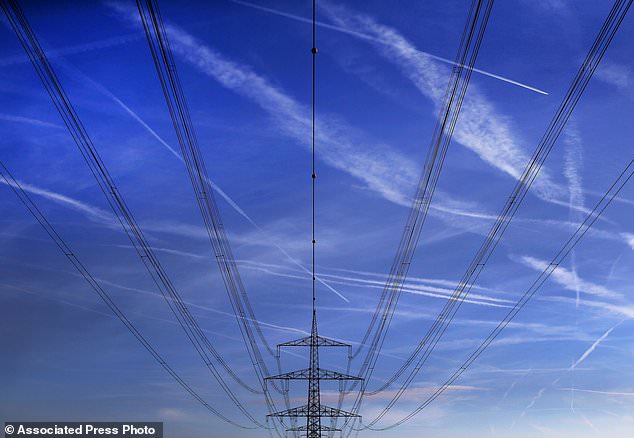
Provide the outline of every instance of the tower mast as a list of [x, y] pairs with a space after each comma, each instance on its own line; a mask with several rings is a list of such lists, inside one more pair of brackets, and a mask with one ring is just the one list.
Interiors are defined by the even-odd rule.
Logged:
[[320, 337], [318, 331], [316, 308], [316, 284], [315, 261], [316, 238], [315, 231], [315, 185], [316, 181], [315, 162], [315, 110], [316, 56], [318, 52], [316, 45], [316, 0], [312, 0], [312, 109], [312, 128], [311, 132], [312, 162], [311, 182], [312, 248], [312, 279], [311, 283], [312, 291], [312, 319], [310, 336], [284, 343], [278, 345], [278, 359], [281, 347], [293, 347], [300, 346], [309, 347], [309, 368], [268, 377], [267, 380], [275, 379], [285, 381], [287, 385], [289, 380], [308, 380], [308, 396], [306, 405], [271, 414], [268, 416], [292, 418], [306, 417], [306, 425], [286, 430], [294, 433], [305, 432], [307, 438], [321, 438], [323, 432], [333, 433], [337, 429], [327, 426], [322, 426], [322, 418], [347, 417], [359, 417], [357, 415], [335, 408], [322, 405], [320, 388], [322, 380], [337, 380], [341, 383], [347, 380], [361, 380], [357, 377], [320, 368], [319, 359], [319, 347], [347, 347], [349, 359], [351, 355], [351, 345], [331, 339]]

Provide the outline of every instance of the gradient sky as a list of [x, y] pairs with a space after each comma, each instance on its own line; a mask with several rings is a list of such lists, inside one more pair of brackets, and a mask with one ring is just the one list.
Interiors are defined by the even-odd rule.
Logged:
[[[454, 58], [467, 13], [468, 1], [320, 2], [318, 35], [317, 268], [320, 276], [344, 297], [318, 285], [319, 325], [323, 335], [358, 343], [368, 323], [395, 252], [451, 68], [441, 58]], [[310, 132], [303, 127], [310, 114], [310, 2], [258, 1], [264, 9], [228, 0], [208, 2], [160, 2], [186, 95], [211, 179], [228, 195], [216, 198], [250, 298], [272, 344], [295, 338], [309, 327], [310, 278], [283, 253], [305, 265], [310, 263]], [[451, 389], [403, 427], [386, 433], [366, 432], [362, 436], [491, 437], [631, 437], [634, 426], [634, 184], [629, 184], [595, 227], [500, 338]], [[466, 268], [533, 151], [608, 12], [612, 2], [557, 0], [497, 1], [475, 67], [494, 75], [474, 74], [406, 286], [370, 389], [391, 375], [431, 323]], [[103, 421], [165, 421], [167, 437], [263, 436], [230, 427], [209, 414], [169, 378], [81, 279], [4, 183], [0, 187], [0, 420]], [[191, 310], [233, 369], [252, 383], [256, 383], [192, 194], [145, 38], [132, 3], [65, 2], [57, 4], [24, 1], [24, 10], [118, 186]], [[634, 154], [631, 137], [634, 114], [634, 16], [625, 20], [558, 143], [477, 284], [435, 352], [410, 389], [384, 421], [387, 425], [410, 411], [470, 353], [536, 277]], [[3, 16], [0, 37], [0, 157], [87, 266], [172, 365], [215, 406], [234, 419], [240, 414], [201, 365], [121, 230], [114, 226], [105, 200]], [[267, 412], [261, 399], [237, 387], [236, 392], [258, 419]], [[389, 401], [389, 393], [366, 399], [362, 413], [368, 420]], [[323, 354], [322, 366], [344, 369], [344, 354]], [[305, 358], [283, 355], [285, 370], [305, 366]], [[298, 385], [293, 394], [296, 404], [305, 403], [305, 388]], [[326, 385], [324, 399], [331, 402], [336, 387]]]

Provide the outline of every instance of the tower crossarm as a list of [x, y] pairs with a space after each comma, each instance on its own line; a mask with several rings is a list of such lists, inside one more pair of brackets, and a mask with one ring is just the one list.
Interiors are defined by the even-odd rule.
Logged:
[[[342, 429], [334, 427], [321, 425], [317, 431], [320, 437], [332, 437], [335, 432], [342, 432]], [[305, 425], [296, 427], [290, 428], [285, 430], [295, 434], [299, 433], [299, 437], [308, 437], [307, 433], [309, 428]]]
[[[307, 417], [309, 414], [309, 408], [307, 404], [302, 406], [293, 408], [267, 415], [267, 416], [272, 417], [290, 417], [288, 418]], [[356, 417], [360, 417], [360, 415], [345, 411], [335, 408], [323, 405], [319, 406], [319, 417], [338, 417], [343, 418]]]
[[[310, 369], [309, 368], [305, 369], [270, 376], [265, 379], [269, 380], [306, 380], [310, 378]], [[361, 380], [360, 377], [320, 368], [318, 371], [319, 379], [324, 380]]]
[[[314, 346], [321, 347], [343, 347], [347, 348], [348, 352], [348, 357], [351, 357], [352, 352], [352, 348], [350, 344], [349, 344], [332, 339], [320, 336], [316, 336], [316, 341]], [[305, 337], [282, 343], [277, 345], [277, 356], [280, 357], [280, 349], [283, 347], [309, 347], [313, 346], [313, 336], [307, 336]]]
[[[320, 336], [316, 336], [317, 343], [316, 341], [317, 346], [322, 347], [351, 347], [351, 345], [332, 339]], [[278, 348], [281, 347], [311, 346], [312, 346], [312, 336], [309, 335], [305, 337], [290, 341], [284, 343], [278, 344]]]
[[[341, 432], [341, 429], [333, 427], [327, 426], [322, 426], [324, 425], [320, 426], [320, 431], [323, 432]], [[308, 427], [304, 425], [296, 427], [287, 429], [285, 430], [288, 432], [306, 432]]]

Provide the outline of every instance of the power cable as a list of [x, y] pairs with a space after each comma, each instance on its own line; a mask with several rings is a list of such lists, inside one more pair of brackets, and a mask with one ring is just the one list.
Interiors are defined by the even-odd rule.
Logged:
[[413, 352], [396, 374], [377, 390], [374, 393], [384, 389], [399, 376], [403, 373], [407, 366], [413, 362], [422, 349], [426, 348], [413, 369], [388, 404], [367, 426], [373, 426], [391, 409], [404, 392], [434, 349], [485, 266], [546, 160], [585, 89], [626, 14], [633, 0], [616, 0], [592, 46], [541, 140], [531, 159], [486, 238], [457, 287], [432, 325]]
[[[405, 281], [433, 195], [460, 112], [493, 6], [493, 0], [473, 0], [462, 35], [457, 56], [445, 93], [441, 110], [427, 154], [425, 164], [393, 264], [381, 297], [367, 331], [356, 353], [361, 351], [379, 317], [381, 318], [359, 373], [363, 379], [360, 384], [361, 388], [356, 397], [352, 412], [358, 414], [368, 384], [375, 367]], [[350, 422], [347, 418], [345, 426]]]
[[[249, 300], [231, 250], [218, 209], [186, 101], [162, 16], [157, 0], [137, 0], [137, 6], [141, 20], [175, 132], [177, 137], [199, 209], [235, 315], [253, 367], [260, 383], [270, 414], [276, 410], [273, 399], [268, 392], [264, 379], [270, 373], [263, 358], [253, 332], [254, 329], [270, 353], [275, 356], [274, 350], [270, 347], [264, 336]], [[288, 400], [288, 394], [281, 390], [278, 391]]]
[[255, 427], [245, 426], [230, 419], [209, 404], [173, 369], [141, 332], [137, 328], [92, 275], [81, 261], [75, 252], [69, 247], [56, 230], [50, 223], [39, 208], [7, 168], [4, 163], [0, 160], [0, 175], [35, 219], [54, 242], [59, 249], [113, 313], [135, 337], [155, 360], [178, 384], [208, 410], [227, 423], [243, 429], [255, 429]]
[[383, 431], [397, 427], [413, 417], [425, 408], [446, 390], [470, 366], [499, 335], [504, 329], [527, 304], [551, 275], [580, 241], [604, 211], [632, 177], [634, 173], [634, 160], [631, 160], [615, 181], [605, 193], [593, 209], [570, 237], [555, 255], [547, 266], [538, 276], [497, 326], [491, 331], [487, 337], [449, 378], [431, 395], [413, 411], [398, 421], [388, 426], [377, 428], [367, 425], [361, 429], [367, 429]]
[[[237, 398], [213, 363], [209, 352], [235, 380], [237, 376], [215, 349], [200, 327], [171, 281], [142, 232], [114, 182], [98, 152], [55, 73], [27, 19], [17, 1], [13, 0], [2, 0], [0, 4], [10, 24], [33, 65], [51, 99], [111, 208], [174, 316], [208, 369], [235, 405], [256, 425], [263, 427], [261, 423], [254, 418]], [[251, 388], [244, 383], [245, 388]]]

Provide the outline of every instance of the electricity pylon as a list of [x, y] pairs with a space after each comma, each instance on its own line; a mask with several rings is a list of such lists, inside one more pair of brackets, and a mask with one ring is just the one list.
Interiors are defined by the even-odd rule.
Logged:
[[267, 377], [267, 380], [280, 380], [285, 381], [285, 387], [288, 388], [288, 382], [292, 380], [308, 380], [308, 391], [307, 404], [302, 406], [281, 411], [268, 415], [275, 417], [297, 418], [306, 417], [306, 425], [287, 429], [288, 432], [299, 433], [305, 432], [307, 438], [321, 438], [323, 432], [331, 433], [339, 430], [329, 426], [321, 425], [321, 418], [335, 418], [358, 417], [358, 415], [336, 408], [323, 405], [321, 402], [320, 381], [325, 380], [342, 382], [352, 380], [361, 380], [360, 378], [342, 373], [321, 368], [319, 364], [319, 347], [347, 347], [349, 357], [351, 353], [351, 346], [342, 342], [319, 336], [317, 326], [316, 312], [313, 307], [311, 335], [278, 345], [278, 358], [282, 347], [309, 347], [310, 351], [309, 368]]
[[[334, 427], [322, 426], [321, 418], [341, 418], [358, 417], [360, 416], [340, 409], [322, 405], [321, 401], [320, 382], [324, 380], [339, 380], [340, 391], [346, 390], [342, 382], [350, 380], [362, 380], [358, 377], [320, 368], [319, 361], [319, 347], [347, 347], [349, 361], [351, 357], [351, 346], [338, 341], [318, 336], [316, 311], [315, 236], [315, 185], [316, 179], [315, 162], [315, 61], [318, 51], [316, 45], [316, 0], [312, 0], [312, 7], [312, 133], [311, 137], [312, 149], [312, 265], [312, 323], [310, 335], [305, 337], [277, 345], [277, 357], [279, 361], [281, 347], [309, 347], [309, 368], [267, 377], [266, 380], [281, 380], [285, 383], [283, 390], [287, 393], [290, 380], [308, 380], [307, 404], [270, 414], [266, 417], [292, 418], [291, 428], [286, 430], [295, 435], [299, 434], [303, 436], [304, 431], [307, 438], [322, 438], [322, 432], [328, 432], [328, 436], [337, 431]], [[301, 417], [306, 417], [306, 425], [297, 427], [295, 420]]]

